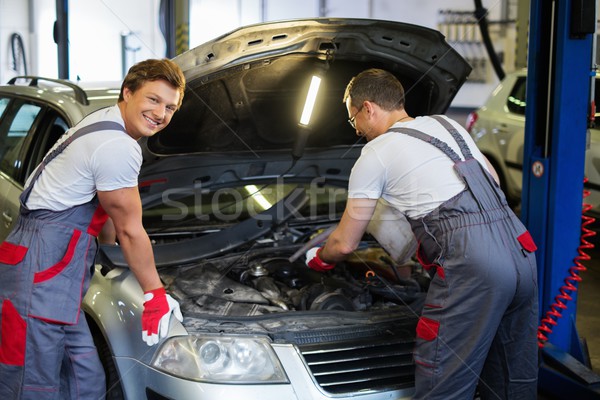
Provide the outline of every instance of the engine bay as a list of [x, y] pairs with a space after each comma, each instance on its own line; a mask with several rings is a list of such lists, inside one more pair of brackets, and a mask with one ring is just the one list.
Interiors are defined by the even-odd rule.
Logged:
[[366, 311], [383, 310], [409, 305], [422, 297], [428, 286], [429, 277], [416, 262], [411, 261], [403, 265], [395, 265], [383, 249], [370, 247], [358, 251], [345, 261], [338, 264], [333, 270], [323, 273], [310, 270], [302, 259], [291, 262], [288, 257], [293, 253], [284, 249], [250, 252], [205, 261], [191, 266], [178, 268], [175, 275], [163, 276], [163, 280], [171, 282], [167, 287], [178, 298], [185, 315], [253, 316], [298, 311]]

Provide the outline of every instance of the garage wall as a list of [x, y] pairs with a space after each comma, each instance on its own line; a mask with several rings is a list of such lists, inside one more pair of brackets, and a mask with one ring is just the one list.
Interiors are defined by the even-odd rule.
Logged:
[[[165, 43], [158, 25], [158, 8], [160, 0], [89, 0], [81, 1], [69, 0], [69, 24], [70, 80], [96, 81], [121, 80], [123, 75], [122, 50], [122, 35], [127, 35], [127, 47], [133, 49], [125, 53], [126, 64], [130, 65], [143, 59], [154, 57], [163, 57], [165, 53]], [[53, 26], [56, 19], [56, 0], [0, 0], [0, 79], [1, 83], [24, 71], [15, 71], [12, 67], [12, 59], [10, 37], [12, 33], [19, 33], [23, 39], [29, 73], [50, 77], [58, 77], [57, 56], [57, 48], [53, 38]]]
[[166, 46], [159, 28], [159, 0], [111, 0], [93, 1], [87, 0], [81, 1], [69, 0], [70, 22], [70, 61], [71, 79], [78, 75], [84, 80], [121, 80], [123, 76], [121, 58], [122, 44], [122, 35], [128, 36], [126, 45], [129, 50], [125, 54], [126, 62], [129, 66], [143, 59], [164, 57]]
[[[474, 0], [468, 0], [328, 0], [321, 2], [317, 0], [300, 2], [296, 0], [190, 0], [190, 48], [234, 29], [238, 26], [266, 21], [318, 16], [367, 18], [395, 20], [439, 29], [448, 18], [443, 16], [441, 11], [448, 10], [470, 12], [474, 11]], [[466, 25], [461, 32], [449, 29], [446, 33], [447, 39], [455, 41], [454, 46], [464, 56], [469, 55], [473, 60], [469, 62], [476, 67], [472, 75], [473, 81], [465, 84], [454, 100], [453, 107], [466, 108], [474, 108], [482, 104], [498, 82], [490, 63], [484, 64], [488, 56], [482, 43], [478, 44], [468, 39], [478, 37], [479, 31], [477, 25]], [[516, 48], [515, 23], [511, 25], [492, 25], [492, 29], [496, 28], [495, 43], [498, 51], [506, 56], [508, 70], [514, 69], [514, 57], [507, 56]], [[483, 4], [488, 10], [488, 21], [508, 20], [508, 5], [515, 4], [517, 0], [484, 0]], [[320, 5], [325, 3], [325, 8], [321, 10]]]
[[29, 38], [29, 28], [27, 7], [28, 1], [0, 0], [0, 38], [0, 82], [5, 82], [13, 76], [24, 73], [23, 64], [15, 65], [13, 59], [11, 41], [11, 36], [15, 34], [22, 40], [27, 62], [29, 57], [28, 51], [30, 47]]
[[[83, 80], [118, 80], [122, 78], [122, 35], [127, 35], [126, 44], [129, 50], [125, 52], [126, 65], [150, 57], [164, 56], [165, 44], [158, 26], [158, 7], [161, 0], [89, 0], [81, 1], [69, 0], [70, 22], [70, 78], [76, 80], [78, 76]], [[243, 25], [272, 20], [319, 16], [372, 18], [398, 20], [435, 28], [438, 23], [440, 8], [473, 10], [473, 0], [369, 0], [316, 0], [308, 1], [286, 0], [190, 0], [190, 43], [191, 47]], [[9, 37], [13, 33], [18, 33], [23, 40], [29, 72], [52, 77], [57, 77], [56, 46], [52, 37], [55, 16], [56, 0], [0, 0], [0, 81], [4, 82], [18, 73], [11, 65]], [[515, 0], [484, 0], [492, 19], [498, 19], [506, 2]]]
[[[320, 0], [305, 1], [289, 0], [190, 0], [190, 45], [199, 44], [231, 30], [238, 26], [265, 21], [320, 16], [386, 19], [407, 22], [432, 28], [437, 28], [439, 17], [439, 9], [452, 9], [472, 11], [474, 7], [474, 0], [350, 0], [325, 0], [326, 8], [320, 9]], [[484, 7], [488, 7], [489, 19], [500, 20], [507, 2], [514, 2], [518, 0], [483, 0]]]
[[[474, 24], [459, 26], [452, 20], [463, 13], [467, 15], [474, 10], [474, 0], [305, 0], [190, 0], [190, 21], [189, 34], [191, 47], [241, 26], [264, 21], [319, 16], [371, 18], [397, 20], [442, 30], [453, 45], [476, 69], [455, 99], [453, 107], [473, 108], [481, 104], [498, 83], [482, 43], [477, 43], [478, 29]], [[142, 59], [164, 56], [166, 47], [158, 25], [160, 0], [69, 0], [70, 24], [70, 79], [76, 81], [121, 80], [128, 66]], [[17, 32], [23, 41], [29, 74], [57, 77], [57, 48], [52, 37], [56, 0], [0, 0], [0, 82], [6, 82], [10, 77], [23, 73], [22, 68], [14, 66], [10, 36]], [[517, 0], [482, 0], [489, 13], [488, 20], [498, 22], [490, 24], [497, 52], [502, 54], [506, 71], [514, 69], [516, 30], [514, 22]]]

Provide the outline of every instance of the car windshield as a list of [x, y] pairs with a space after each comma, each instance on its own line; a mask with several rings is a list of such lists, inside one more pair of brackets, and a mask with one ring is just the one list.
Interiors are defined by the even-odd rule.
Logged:
[[[520, 77], [516, 82], [507, 100], [507, 107], [510, 111], [521, 115], [525, 115], [526, 101], [526, 77]], [[594, 116], [594, 127], [596, 128], [600, 127], [600, 79], [595, 79], [594, 94], [595, 113]]]
[[144, 209], [144, 224], [147, 229], [152, 232], [185, 228], [202, 231], [238, 223], [255, 216], [260, 221], [260, 213], [270, 208], [290, 194], [294, 190], [299, 187], [304, 188], [308, 200], [305, 205], [294, 214], [297, 222], [338, 220], [343, 212], [347, 196], [347, 190], [341, 187], [323, 184], [323, 180], [316, 179], [308, 184], [284, 183], [246, 183], [235, 186], [202, 190], [182, 189], [168, 190], [164, 192], [161, 203]]

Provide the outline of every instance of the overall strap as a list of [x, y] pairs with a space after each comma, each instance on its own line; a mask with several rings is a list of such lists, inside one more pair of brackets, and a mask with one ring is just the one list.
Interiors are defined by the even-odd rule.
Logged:
[[406, 134], [410, 136], [421, 140], [432, 145], [440, 150], [445, 154], [455, 163], [461, 162], [462, 161], [459, 155], [444, 142], [436, 138], [422, 132], [418, 130], [410, 128], [390, 128], [389, 131], [392, 132], [397, 132]]
[[490, 174], [479, 161], [474, 158], [464, 139], [456, 129], [446, 120], [438, 116], [433, 116], [444, 128], [448, 130], [456, 141], [465, 157], [464, 161], [460, 159], [457, 153], [444, 142], [417, 130], [406, 128], [394, 128], [389, 130], [400, 132], [419, 139], [431, 144], [446, 154], [454, 163], [454, 169], [458, 176], [464, 181], [467, 190], [461, 193], [470, 193], [470, 195], [455, 197], [444, 202], [438, 209], [436, 213], [430, 213], [431, 217], [423, 217], [416, 225], [410, 224], [415, 229], [426, 220], [442, 221], [440, 210], [447, 208], [451, 210], [456, 210], [470, 202], [468, 214], [472, 216], [479, 212], [483, 212], [483, 220], [488, 221], [492, 218], [506, 218], [508, 207], [504, 195]]
[[[425, 142], [429, 143], [440, 150], [450, 158], [455, 164], [462, 161], [459, 155], [446, 143], [432, 136], [418, 130], [410, 128], [392, 128], [388, 131], [403, 133], [415, 138], [422, 140]], [[446, 120], [440, 116], [430, 116], [437, 121], [450, 133], [457, 143], [466, 161], [473, 158], [472, 154], [462, 135]]]
[[45, 157], [35, 171], [29, 185], [20, 196], [21, 204], [23, 206], [25, 205], [35, 182], [36, 182], [46, 165], [62, 152], [66, 147], [76, 139], [81, 137], [89, 133], [106, 130], [116, 130], [125, 132], [124, 127], [119, 123], [112, 121], [100, 121], [83, 127], [79, 129], [49, 153]]
[[471, 151], [463, 137], [457, 130], [449, 121], [442, 117], [438, 115], [434, 115], [430, 117], [437, 121], [450, 133], [457, 143], [465, 159], [469, 159], [473, 158]]

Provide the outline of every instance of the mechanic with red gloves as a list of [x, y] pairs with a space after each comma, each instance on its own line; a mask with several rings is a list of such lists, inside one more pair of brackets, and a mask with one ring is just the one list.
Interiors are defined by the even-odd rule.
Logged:
[[538, 305], [535, 245], [526, 229], [508, 205], [499, 187], [496, 173], [465, 130], [460, 125], [444, 116], [410, 118], [404, 108], [404, 89], [393, 74], [379, 69], [369, 69], [350, 80], [344, 95], [350, 123], [357, 133], [368, 140], [354, 166], [350, 177], [346, 209], [339, 224], [322, 248], [312, 248], [306, 252], [307, 266], [318, 271], [328, 271], [356, 249], [373, 215], [378, 199], [382, 198], [407, 219], [419, 245], [417, 255], [421, 263], [433, 276], [416, 330], [415, 363], [415, 399], [437, 400], [473, 399], [478, 383], [481, 399], [537, 399], [538, 354], [537, 343]]
[[181, 105], [185, 87], [185, 79], [180, 68], [173, 61], [149, 59], [132, 66], [123, 82], [117, 104], [90, 114], [62, 136], [27, 181], [21, 197], [21, 212], [15, 227], [0, 248], [0, 399], [103, 399], [106, 391], [104, 373], [80, 304], [89, 284], [97, 248], [96, 238], [108, 217], [112, 220], [120, 246], [131, 269], [144, 292], [144, 309], [142, 313], [142, 339], [151, 346], [167, 334], [171, 312], [181, 320], [178, 302], [166, 294], [156, 269], [150, 240], [142, 225], [142, 208], [137, 184], [143, 156], [137, 139], [152, 136], [168, 125], [174, 113]]

